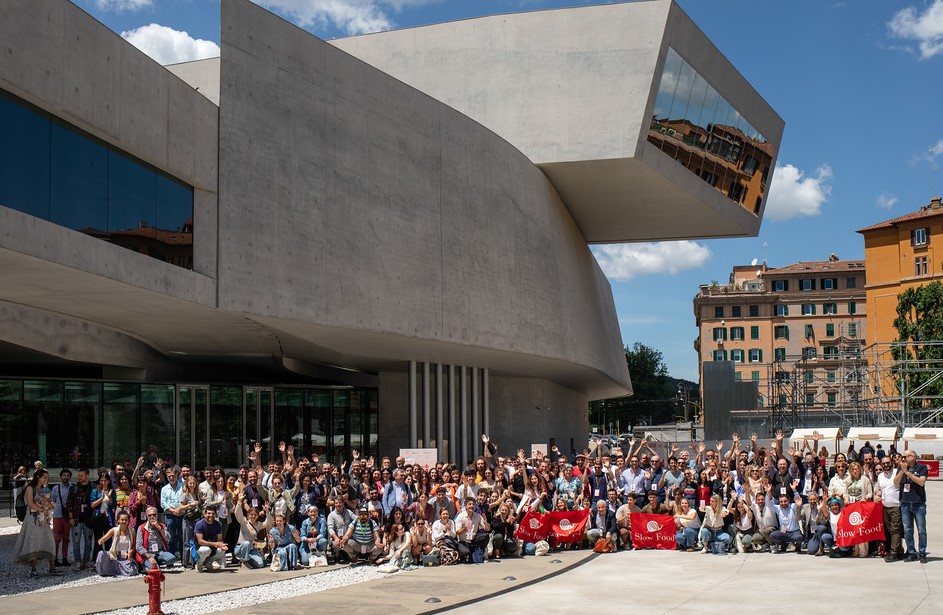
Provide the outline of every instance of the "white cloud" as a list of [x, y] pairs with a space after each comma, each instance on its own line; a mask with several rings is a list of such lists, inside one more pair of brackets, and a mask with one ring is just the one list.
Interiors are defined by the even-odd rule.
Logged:
[[888, 28], [892, 36], [899, 38], [914, 40], [918, 44], [920, 59], [925, 60], [943, 53], [943, 0], [935, 0], [922, 12], [912, 5], [897, 12], [888, 23]]
[[113, 10], [117, 12], [128, 11], [134, 11], [152, 6], [154, 0], [90, 0], [91, 4], [100, 10], [105, 11]]
[[677, 274], [685, 270], [702, 267], [712, 255], [710, 248], [692, 241], [679, 241], [630, 244], [617, 244], [593, 246], [592, 250], [603, 271], [610, 279], [618, 281], [627, 281], [637, 276], [652, 274]]
[[890, 193], [885, 191], [880, 194], [877, 198], [876, 202], [878, 206], [884, 209], [890, 209], [897, 203], [898, 197]]
[[830, 197], [832, 170], [826, 163], [817, 168], [814, 176], [810, 176], [791, 164], [784, 166], [777, 165], [770, 188], [765, 214], [767, 218], [776, 221], [782, 221], [798, 216], [818, 216], [821, 212], [821, 205]]
[[158, 62], [165, 65], [187, 61], [219, 56], [220, 50], [217, 44], [211, 41], [192, 38], [186, 31], [179, 31], [154, 23], [133, 30], [122, 32], [121, 36]]
[[928, 147], [926, 151], [914, 156], [914, 161], [926, 161], [930, 166], [935, 168], [937, 160], [943, 153], [943, 139], [939, 139], [935, 144]]
[[395, 26], [390, 13], [397, 13], [421, 6], [439, 3], [443, 0], [251, 0], [261, 6], [274, 11], [305, 29], [314, 30], [332, 28], [343, 31], [345, 34], [352, 35], [389, 30]]

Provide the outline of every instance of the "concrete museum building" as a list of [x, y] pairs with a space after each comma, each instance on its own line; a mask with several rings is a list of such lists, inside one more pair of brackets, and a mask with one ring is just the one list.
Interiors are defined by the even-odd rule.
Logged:
[[246, 0], [221, 1], [221, 57], [163, 68], [67, 0], [8, 0], [0, 8], [0, 312], [0, 456], [5, 466], [39, 458], [52, 467], [129, 461], [148, 448], [199, 467], [210, 461], [233, 468], [244, 460], [246, 444], [283, 440], [338, 461], [357, 448], [367, 454], [394, 454], [402, 447], [439, 447], [440, 456], [462, 463], [480, 453], [480, 433], [489, 432], [504, 452], [553, 440], [564, 450], [584, 444], [588, 400], [631, 393], [610, 286], [588, 247], [592, 243], [757, 235], [784, 123], [676, 4], [662, 0], [495, 16], [325, 42]]

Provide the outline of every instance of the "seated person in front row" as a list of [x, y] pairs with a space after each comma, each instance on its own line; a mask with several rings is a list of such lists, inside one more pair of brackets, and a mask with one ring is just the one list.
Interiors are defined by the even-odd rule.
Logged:
[[146, 522], [138, 526], [136, 534], [136, 543], [135, 548], [137, 561], [142, 564], [146, 570], [156, 567], [167, 567], [178, 560], [169, 550], [169, 536], [164, 525], [158, 522], [158, 515], [156, 507], [147, 507], [146, 512]]

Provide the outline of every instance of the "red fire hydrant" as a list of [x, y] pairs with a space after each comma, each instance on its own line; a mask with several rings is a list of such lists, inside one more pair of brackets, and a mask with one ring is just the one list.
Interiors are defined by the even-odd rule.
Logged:
[[164, 615], [161, 609], [161, 583], [165, 580], [165, 576], [158, 567], [155, 566], [147, 571], [144, 580], [149, 586], [149, 606], [148, 615]]

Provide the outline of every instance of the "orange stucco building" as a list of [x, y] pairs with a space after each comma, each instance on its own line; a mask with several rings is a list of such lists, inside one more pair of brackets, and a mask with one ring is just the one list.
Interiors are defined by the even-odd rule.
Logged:
[[899, 294], [909, 288], [921, 286], [938, 279], [943, 279], [943, 262], [936, 258], [936, 251], [943, 253], [943, 199], [936, 197], [917, 211], [858, 230], [863, 235], [865, 244], [867, 324], [867, 340], [874, 343], [888, 343], [897, 340], [897, 332], [893, 324], [895, 320]]

